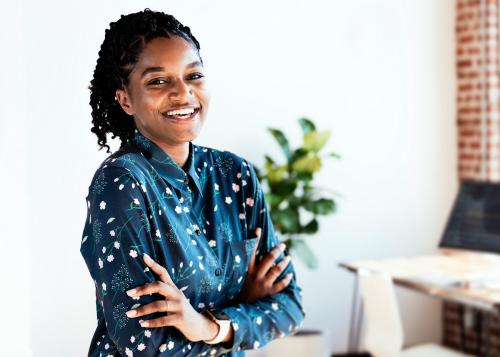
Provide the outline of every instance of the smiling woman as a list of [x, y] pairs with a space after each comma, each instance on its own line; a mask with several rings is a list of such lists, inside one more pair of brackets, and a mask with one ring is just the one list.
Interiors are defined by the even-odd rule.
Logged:
[[98, 167], [91, 182], [86, 200], [88, 210], [80, 250], [96, 287], [97, 326], [88, 352], [88, 356], [187, 356], [210, 355], [243, 356], [244, 350], [262, 347], [273, 339], [292, 334], [302, 325], [305, 315], [302, 308], [301, 289], [297, 284], [293, 267], [275, 233], [259, 181], [252, 165], [236, 154], [193, 144], [205, 122], [209, 101], [199, 43], [187, 28], [170, 15], [145, 9], [141, 12], [124, 15], [107, 30], [90, 86], [93, 128], [101, 148], [107, 147], [107, 134], [121, 137], [120, 149], [106, 158]]

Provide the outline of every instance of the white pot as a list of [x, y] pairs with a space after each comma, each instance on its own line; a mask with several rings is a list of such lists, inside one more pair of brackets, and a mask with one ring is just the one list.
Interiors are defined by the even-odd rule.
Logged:
[[294, 335], [276, 339], [268, 343], [264, 348], [264, 355], [267, 357], [328, 357], [331, 355], [329, 345], [327, 330], [320, 330], [300, 329]]

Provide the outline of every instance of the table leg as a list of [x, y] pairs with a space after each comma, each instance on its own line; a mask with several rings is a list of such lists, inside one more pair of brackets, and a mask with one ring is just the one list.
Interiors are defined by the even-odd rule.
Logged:
[[353, 290], [353, 294], [351, 310], [350, 324], [348, 342], [348, 353], [357, 353], [359, 349], [360, 330], [362, 321], [362, 307], [361, 300], [359, 294], [359, 285], [358, 276], [359, 275], [355, 274]]

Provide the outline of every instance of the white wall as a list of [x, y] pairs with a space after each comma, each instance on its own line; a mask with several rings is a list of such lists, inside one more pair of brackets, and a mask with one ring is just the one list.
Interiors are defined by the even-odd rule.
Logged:
[[[17, 218], [15, 229], [2, 221], [0, 238], [19, 233], [14, 246], [7, 245], [8, 265], [2, 264], [2, 283], [14, 281], [14, 294], [1, 306], [8, 307], [6, 322], [19, 318], [19, 313], [9, 307], [15, 301], [29, 306], [19, 331], [33, 331], [31, 344], [36, 356], [85, 355], [95, 326], [94, 289], [79, 249], [85, 214], [85, 196], [94, 171], [107, 154], [97, 151], [96, 139], [90, 130], [89, 84], [106, 27], [121, 14], [150, 8], [171, 13], [191, 28], [200, 43], [212, 96], [208, 121], [197, 143], [233, 151], [259, 164], [265, 152], [279, 158], [279, 150], [264, 128], [270, 126], [284, 128], [298, 144], [300, 131], [296, 119], [305, 115], [333, 133], [329, 149], [342, 154], [342, 159], [327, 163], [318, 183], [340, 193], [338, 213], [322, 221], [320, 234], [309, 241], [320, 258], [320, 269], [311, 272], [295, 261], [299, 282], [304, 288], [305, 328], [330, 328], [332, 353], [346, 350], [352, 283], [352, 275], [338, 268], [339, 261], [429, 253], [434, 252], [457, 187], [456, 167], [454, 33], [454, 0], [253, 1], [244, 3], [231, 1], [146, 1], [99, 2], [95, 0], [77, 2], [53, 1], [27, 1], [25, 11], [17, 16], [5, 15], [16, 8], [11, 4], [2, 2], [2, 35], [9, 39], [9, 51], [2, 51], [1, 64], [8, 76], [0, 86], [7, 109], [2, 108], [2, 158], [15, 159], [28, 171], [10, 170], [3, 187], [13, 187], [5, 193], [1, 216]], [[440, 303], [412, 292], [399, 290], [407, 343], [440, 339]], [[25, 94], [15, 102], [7, 99], [13, 84]], [[0, 335], [13, 337], [12, 325], [1, 325]], [[20, 208], [9, 203], [17, 198], [16, 189], [27, 204]], [[18, 33], [11, 28], [25, 27], [24, 49]], [[25, 334], [17, 340], [29, 345]], [[31, 300], [23, 303], [31, 289]]]

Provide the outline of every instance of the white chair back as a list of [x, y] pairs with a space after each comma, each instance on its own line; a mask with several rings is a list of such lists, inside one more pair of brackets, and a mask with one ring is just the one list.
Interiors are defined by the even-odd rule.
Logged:
[[388, 275], [360, 269], [358, 273], [360, 293], [362, 298], [365, 317], [365, 337], [363, 343], [365, 349], [371, 354], [376, 357], [399, 357], [403, 346], [404, 336], [396, 297], [392, 280]]

